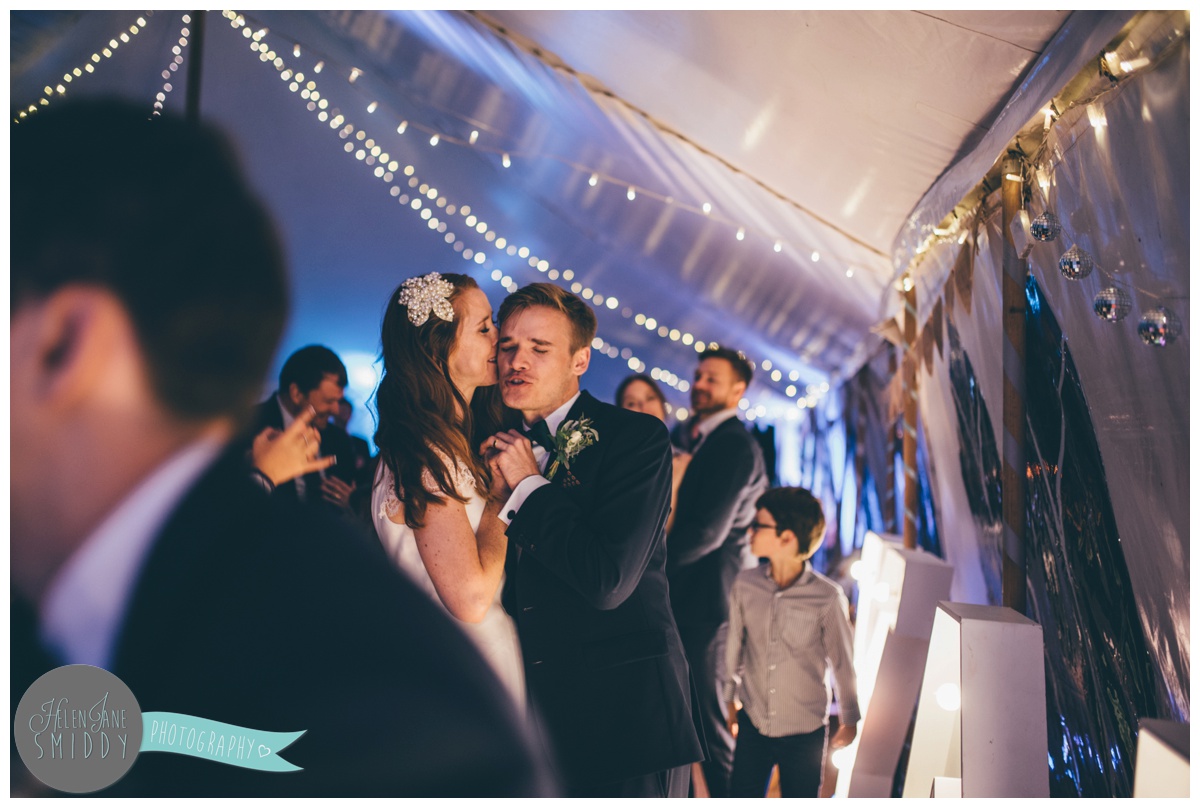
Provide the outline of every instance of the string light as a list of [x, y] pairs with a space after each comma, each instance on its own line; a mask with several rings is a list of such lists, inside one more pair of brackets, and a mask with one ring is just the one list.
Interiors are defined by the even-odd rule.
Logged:
[[[137, 36], [145, 27], [147, 22], [144, 16], [138, 16], [134, 24], [123, 27], [120, 33], [109, 40], [108, 46], [92, 54], [82, 65], [72, 68], [63, 74], [62, 82], [52, 86], [47, 85], [44, 89], [45, 96], [21, 108], [12, 122], [17, 123], [50, 104], [50, 100], [56, 96], [65, 96], [69, 85], [77, 78], [82, 78], [85, 73], [92, 74], [96, 71], [94, 65], [101, 62], [101, 52], [106, 57], [111, 57], [114, 51], [118, 49], [121, 43], [129, 43], [132, 36]], [[164, 79], [169, 78], [169, 71], [164, 71]]]
[[594, 187], [598, 184], [598, 176], [596, 173], [592, 173], [588, 181], [589, 186]]
[[[368, 165], [373, 165], [378, 157], [381, 165], [373, 172], [375, 177], [391, 182], [391, 171], [398, 169], [398, 164], [389, 165], [389, 170], [383, 170], [388, 158], [362, 128], [346, 121], [345, 114], [336, 109], [326, 112], [327, 101], [316, 117], [323, 122], [332, 114], [331, 128], [337, 129], [345, 124], [343, 138], [354, 132], [356, 140], [363, 142], [364, 147], [355, 151], [356, 158]], [[396, 186], [392, 186], [390, 193], [401, 204], [421, 213], [429, 228], [445, 234], [444, 241], [466, 260], [491, 267], [486, 252], [472, 249], [447, 231], [447, 223], [432, 216], [432, 209], [423, 208], [420, 198], [410, 199]], [[457, 213], [463, 217], [466, 224], [485, 236], [488, 242], [495, 241], [498, 249], [507, 244], [507, 255], [519, 254], [522, 259], [528, 258], [531, 266], [554, 281], [560, 270], [551, 268], [548, 261], [532, 256], [528, 247], [515, 248], [511, 241], [487, 229], [486, 223], [478, 221], [468, 205], [457, 206]], [[665, 340], [680, 342], [685, 346], [692, 345], [698, 353], [718, 346], [717, 342], [696, 339], [693, 335], [658, 323], [654, 318], [639, 315], [640, 324], [645, 324], [648, 330]], [[619, 305], [618, 298], [588, 288], [589, 296], [598, 309], [605, 308], [615, 312]], [[433, 200], [438, 192], [421, 183], [415, 175], [415, 166], [407, 165], [404, 172], [412, 189], [421, 184], [420, 192]], [[683, 392], [691, 388], [689, 383], [673, 373], [660, 369], [671, 386]], [[517, 290], [516, 280], [502, 273], [499, 283], [510, 292]], [[455, 205], [438, 196], [437, 204], [439, 208], [445, 206], [448, 217], [455, 214]], [[281, 58], [267, 59], [280, 73], [287, 69]], [[638, 187], [630, 184], [627, 188], [627, 198], [632, 202], [636, 197]], [[309, 81], [305, 88], [310, 92], [310, 98], [319, 94], [315, 82]], [[636, 360], [641, 372], [645, 372], [646, 364], [631, 353], [623, 358]], [[574, 275], [572, 270], [561, 270], [561, 276], [564, 281], [571, 281]], [[507, 169], [511, 164], [510, 154], [501, 152], [502, 163]], [[404, 119], [397, 128], [397, 134], [403, 134], [410, 123]], [[442, 138], [442, 134], [434, 132], [429, 140], [435, 146]], [[584, 292], [582, 283], [575, 282], [571, 288], [577, 294]], [[592, 172], [589, 185], [597, 185], [600, 179], [598, 173]], [[325, 64], [320, 60], [312, 71], [318, 74]], [[362, 71], [355, 68], [350, 72], [355, 79], [362, 75]], [[765, 417], [766, 408], [758, 404], [759, 417]], [[262, 36], [258, 36], [251, 47], [257, 47]], [[463, 141], [450, 138], [453, 143], [468, 145]], [[622, 316], [629, 317], [632, 313], [627, 307]], [[610, 356], [618, 352], [614, 349], [606, 354]], [[240, 27], [235, 19], [233, 27]], [[310, 102], [309, 111], [315, 111]], [[344, 145], [353, 148], [349, 142]], [[260, 34], [265, 36], [265, 28]], [[798, 370], [793, 372], [798, 378]]]
[[153, 107], [152, 116], [156, 117], [160, 116], [166, 101], [166, 97], [173, 91], [173, 86], [170, 80], [171, 73], [177, 70], [183, 61], [182, 50], [188, 46], [190, 37], [190, 31], [187, 27], [191, 20], [190, 15], [184, 13], [181, 20], [183, 24], [178, 41], [179, 45], [175, 50], [180, 51], [173, 58], [172, 62], [162, 72], [162, 76], [165, 80], [161, 91], [157, 94]]

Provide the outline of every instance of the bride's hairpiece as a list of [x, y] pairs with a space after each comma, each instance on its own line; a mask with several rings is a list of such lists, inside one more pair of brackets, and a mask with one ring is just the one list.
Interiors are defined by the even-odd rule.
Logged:
[[421, 326], [427, 321], [431, 312], [444, 321], [453, 322], [454, 312], [449, 299], [455, 288], [451, 282], [444, 280], [439, 272], [432, 272], [426, 275], [415, 277], [403, 282], [397, 303], [407, 307], [409, 321], [416, 326]]

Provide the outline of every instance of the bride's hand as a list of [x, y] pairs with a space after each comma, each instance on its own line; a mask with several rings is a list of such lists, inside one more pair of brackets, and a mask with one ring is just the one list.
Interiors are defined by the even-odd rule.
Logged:
[[489, 466], [500, 469], [509, 487], [514, 489], [527, 477], [540, 475], [540, 469], [533, 452], [530, 440], [517, 430], [510, 430], [495, 434], [490, 443], [492, 452], [488, 456]]
[[489, 498], [498, 503], [502, 504], [508, 500], [512, 495], [512, 491], [506, 481], [504, 476], [495, 459], [488, 460], [488, 466], [491, 476], [491, 484], [489, 492]]

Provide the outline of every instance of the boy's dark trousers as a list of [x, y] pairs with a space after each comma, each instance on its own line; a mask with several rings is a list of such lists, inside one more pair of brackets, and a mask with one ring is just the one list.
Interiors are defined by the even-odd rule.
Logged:
[[775, 738], [764, 736], [755, 728], [744, 709], [738, 712], [738, 729], [730, 791], [730, 797], [765, 797], [773, 765], [779, 764], [781, 797], [818, 797], [822, 778], [827, 727], [823, 726], [812, 732]]

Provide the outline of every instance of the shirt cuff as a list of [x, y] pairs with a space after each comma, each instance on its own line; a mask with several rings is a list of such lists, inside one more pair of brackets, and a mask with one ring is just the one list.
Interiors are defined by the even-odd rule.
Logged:
[[512, 494], [499, 513], [499, 519], [509, 525], [525, 501], [535, 490], [551, 482], [544, 477], [539, 475], [531, 475], [520, 482], [514, 490]]

